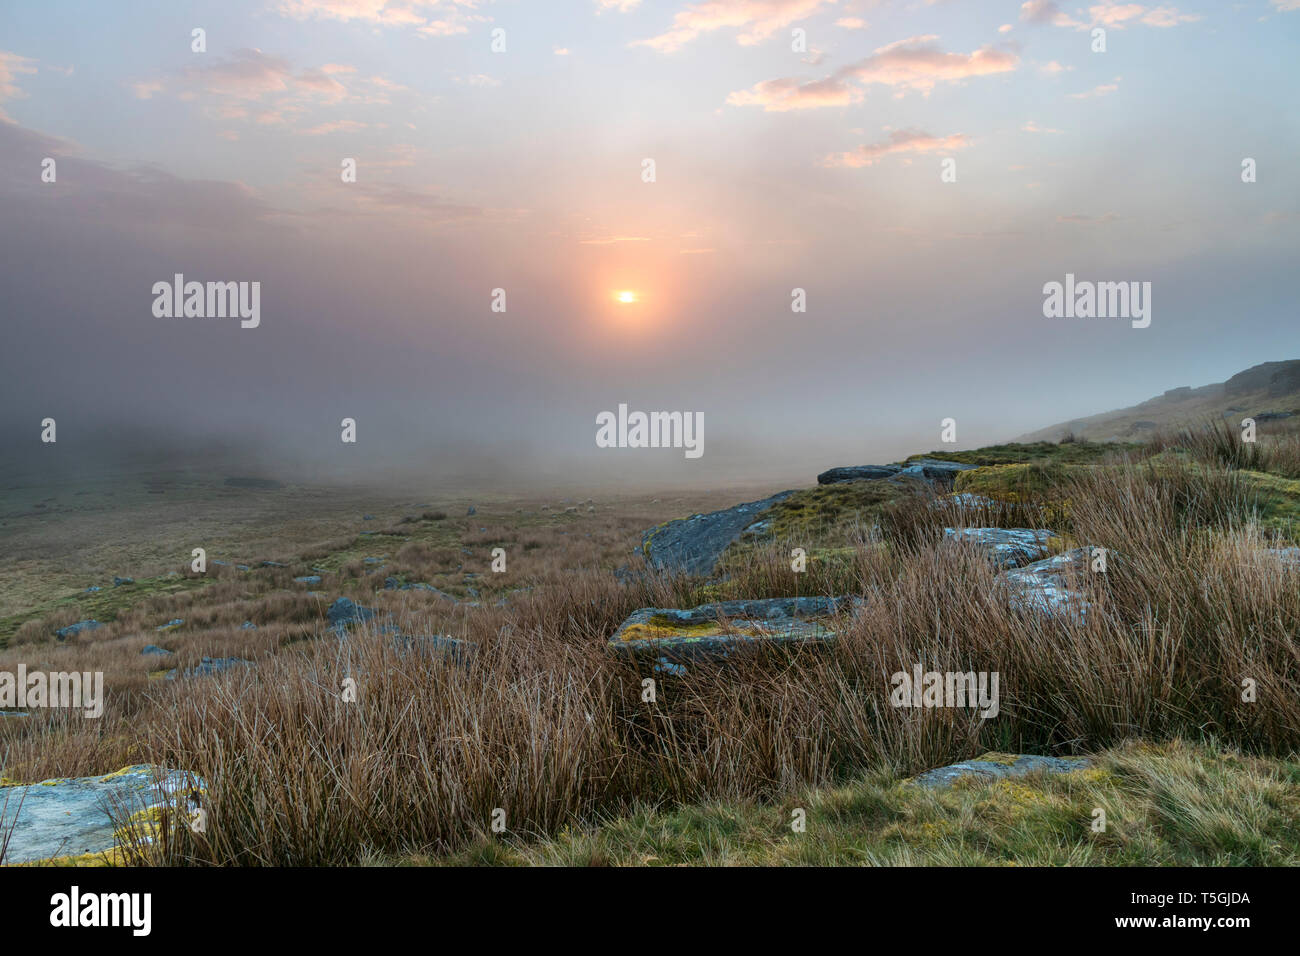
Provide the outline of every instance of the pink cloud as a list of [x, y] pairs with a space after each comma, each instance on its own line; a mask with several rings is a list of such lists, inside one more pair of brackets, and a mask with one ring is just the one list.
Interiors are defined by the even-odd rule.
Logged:
[[724, 28], [733, 28], [741, 31], [737, 39], [739, 44], [747, 46], [757, 44], [785, 26], [809, 16], [835, 0], [704, 0], [676, 13], [669, 31], [654, 37], [634, 41], [632, 45], [643, 45], [664, 53], [672, 53], [705, 33]]
[[860, 168], [872, 165], [887, 155], [911, 153], [951, 152], [968, 147], [970, 140], [965, 134], [954, 134], [944, 137], [936, 137], [918, 130], [894, 130], [887, 140], [879, 143], [863, 145], [852, 151], [832, 154], [823, 159], [822, 165], [829, 167]]

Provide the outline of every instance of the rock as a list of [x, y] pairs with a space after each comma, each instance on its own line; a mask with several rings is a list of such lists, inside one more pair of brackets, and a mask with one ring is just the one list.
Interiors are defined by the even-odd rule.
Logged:
[[156, 631], [163, 632], [174, 630], [181, 626], [185, 623], [184, 619], [173, 619], [164, 625], [156, 627]]
[[105, 807], [121, 807], [129, 815], [158, 805], [178, 806], [184, 802], [184, 794], [205, 789], [202, 779], [183, 771], [137, 765], [104, 776], [52, 779], [37, 784], [0, 786], [0, 833], [12, 828], [3, 862], [12, 864], [106, 852], [121, 842]]
[[153, 644], [149, 644], [144, 647], [141, 652], [142, 655], [159, 656], [169, 656], [172, 652]]
[[322, 579], [318, 574], [293, 578], [296, 583], [302, 583], [310, 585], [317, 585], [321, 583]]
[[471, 505], [467, 511], [467, 516], [472, 516], [476, 515], [476, 507]]
[[644, 533], [642, 539], [642, 550], [653, 568], [687, 575], [707, 575], [712, 571], [722, 553], [769, 507], [795, 492], [786, 491], [759, 501], [745, 503], [720, 511], [669, 521]]
[[374, 520], [374, 515], [367, 514], [362, 516], [362, 521], [369, 521]]
[[85, 589], [87, 593], [93, 593], [101, 591], [103, 589], [99, 586], [90, 586]]
[[384, 590], [396, 590], [401, 588], [401, 582], [396, 576], [389, 576], [385, 578], [384, 585]]
[[906, 463], [902, 469], [902, 474], [922, 478], [950, 489], [955, 482], [956, 475], [961, 472], [975, 469], [977, 466], [955, 462], [926, 458], [912, 462]]
[[1091, 762], [1088, 758], [1076, 757], [1061, 758], [1035, 755], [1012, 755], [993, 753], [987, 753], [978, 758], [926, 771], [910, 781], [925, 788], [936, 789], [946, 787], [965, 777], [974, 777], [983, 782], [988, 782], [1000, 779], [1019, 777], [1038, 771], [1049, 773], [1064, 773], [1088, 767]]
[[165, 675], [166, 680], [175, 680], [179, 675], [187, 678], [213, 676], [240, 666], [251, 667], [256, 666], [254, 662], [236, 657], [222, 658], [210, 658], [204, 657], [198, 666], [185, 669], [183, 673], [175, 668], [168, 671]]
[[398, 632], [394, 634], [394, 646], [400, 654], [413, 653], [423, 655], [445, 655], [459, 665], [468, 666], [469, 660], [477, 650], [477, 644], [441, 635], [406, 635]]
[[628, 617], [609, 640], [610, 649], [635, 656], [654, 656], [661, 665], [685, 659], [724, 658], [740, 646], [757, 642], [791, 644], [830, 641], [836, 636], [828, 626], [831, 616], [860, 605], [861, 599], [846, 597], [810, 597], [728, 601], [703, 605], [689, 610], [654, 608], [640, 608]]
[[97, 629], [103, 626], [101, 623], [93, 619], [89, 619], [72, 624], [56, 630], [55, 633], [59, 639], [64, 640], [77, 635], [84, 631], [89, 631]]
[[382, 564], [382, 559], [375, 557], [367, 557], [363, 559], [363, 564]]
[[344, 636], [349, 628], [355, 623], [362, 622], [372, 619], [376, 616], [377, 611], [357, 604], [347, 597], [339, 597], [330, 607], [327, 612], [327, 617], [334, 632], [340, 636]]
[[1083, 618], [1091, 606], [1085, 597], [1068, 586], [1072, 579], [1089, 572], [1091, 557], [1088, 548], [1077, 548], [1027, 565], [1002, 572], [997, 579], [1009, 592], [1010, 605], [1015, 609], [1055, 616]]
[[250, 567], [247, 565], [243, 565], [241, 564], [236, 566], [238, 571], [245, 572], [250, 571]]
[[878, 480], [892, 477], [902, 470], [899, 465], [865, 465], [832, 468], [818, 475], [817, 480], [818, 484], [831, 484], [849, 481], [862, 480]]
[[456, 604], [460, 603], [458, 599], [434, 586], [423, 582], [416, 582], [402, 585], [399, 590], [417, 590], [431, 593], [438, 597]]
[[[265, 560], [261, 562], [261, 567], [274, 568], [283, 568], [288, 565], [278, 562]], [[213, 563], [219, 563], [218, 561]]]
[[252, 621], [247, 620], [241, 624], [241, 630], [255, 630], [259, 628]]
[[130, 577], [116, 577], [115, 575], [113, 582], [113, 587], [118, 587], [126, 585], [134, 584], [134, 579]]
[[1013, 529], [993, 528], [944, 528], [945, 539], [972, 543], [987, 551], [999, 568], [1013, 568], [1032, 563], [1047, 556], [1050, 542], [1056, 536], [1050, 530], [1017, 528]]

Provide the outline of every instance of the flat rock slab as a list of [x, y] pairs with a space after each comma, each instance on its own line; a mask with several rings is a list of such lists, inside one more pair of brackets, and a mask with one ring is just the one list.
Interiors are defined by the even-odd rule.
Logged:
[[653, 656], [663, 662], [683, 659], [724, 658], [740, 647], [757, 643], [799, 644], [832, 641], [836, 635], [830, 626], [834, 615], [857, 606], [861, 599], [846, 597], [804, 597], [720, 602], [688, 609], [641, 608], [629, 615], [608, 642], [611, 649], [636, 656]]
[[971, 470], [979, 466], [929, 458], [923, 458], [912, 461], [881, 465], [848, 466], [832, 468], [818, 475], [817, 480], [819, 484], [831, 484], [849, 481], [886, 479], [901, 475], [922, 478], [935, 483], [951, 487], [958, 472]]
[[912, 782], [926, 788], [935, 789], [946, 787], [963, 778], [975, 778], [983, 782], [990, 782], [1000, 779], [1020, 777], [1039, 771], [1050, 773], [1064, 773], [1088, 767], [1092, 761], [1082, 757], [1061, 758], [1035, 755], [1011, 755], [990, 753], [974, 759], [930, 770], [912, 778]]
[[945, 539], [971, 543], [987, 552], [999, 568], [1015, 568], [1041, 560], [1048, 555], [1051, 541], [1056, 537], [1050, 530], [1018, 528], [944, 528]]
[[759, 501], [745, 503], [720, 511], [670, 521], [643, 533], [642, 550], [648, 562], [656, 569], [691, 575], [705, 576], [712, 572], [723, 552], [772, 505], [791, 495], [794, 491], [785, 491]]
[[1071, 582], [1089, 572], [1091, 557], [1088, 549], [1078, 548], [1001, 573], [997, 580], [1008, 590], [1011, 606], [1016, 609], [1045, 615], [1051, 617], [1070, 617], [1082, 619], [1092, 605], [1083, 595], [1069, 586]]
[[162, 804], [175, 805], [179, 797], [192, 789], [203, 789], [203, 781], [183, 771], [137, 765], [104, 776], [50, 779], [37, 784], [0, 786], [0, 832], [12, 826], [12, 832], [3, 862], [8, 864], [102, 852], [112, 849], [117, 843], [108, 809], [122, 807], [128, 814]]

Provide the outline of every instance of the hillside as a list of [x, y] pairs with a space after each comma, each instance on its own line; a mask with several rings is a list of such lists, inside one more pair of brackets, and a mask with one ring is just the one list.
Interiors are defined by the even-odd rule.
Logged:
[[1252, 417], [1259, 421], [1300, 414], [1300, 360], [1286, 360], [1259, 364], [1236, 374], [1224, 382], [1195, 387], [1186, 386], [1171, 389], [1140, 404], [1058, 424], [1023, 435], [1016, 441], [1058, 440], [1063, 434], [1072, 433], [1078, 438], [1096, 441], [1141, 441], [1162, 428], [1201, 423], [1211, 419]]

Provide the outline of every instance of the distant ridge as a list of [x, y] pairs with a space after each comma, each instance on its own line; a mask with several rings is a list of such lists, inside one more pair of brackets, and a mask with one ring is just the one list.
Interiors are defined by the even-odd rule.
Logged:
[[1134, 406], [1061, 423], [1020, 436], [1017, 441], [1055, 441], [1067, 434], [1092, 441], [1141, 441], [1159, 429], [1221, 418], [1254, 418], [1258, 421], [1300, 415], [1300, 359], [1261, 363], [1234, 375], [1225, 382], [1195, 387], [1186, 386], [1170, 389], [1161, 395]]

